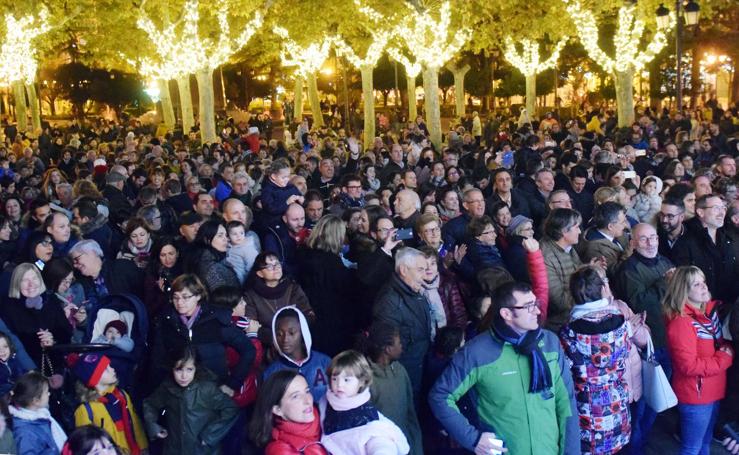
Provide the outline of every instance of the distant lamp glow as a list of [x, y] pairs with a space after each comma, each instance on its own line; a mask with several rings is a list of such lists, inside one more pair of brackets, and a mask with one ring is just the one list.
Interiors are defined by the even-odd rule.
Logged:
[[151, 100], [156, 103], [160, 100], [160, 93], [161, 95], [160, 89], [158, 85], [155, 81], [150, 81], [145, 88], [144, 91]]
[[285, 92], [285, 88], [283, 86], [279, 85], [275, 88], [277, 94], [284, 94]]

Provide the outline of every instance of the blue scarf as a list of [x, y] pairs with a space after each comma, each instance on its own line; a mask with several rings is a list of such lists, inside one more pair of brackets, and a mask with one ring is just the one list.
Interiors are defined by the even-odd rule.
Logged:
[[501, 317], [495, 317], [493, 321], [493, 325], [491, 329], [498, 337], [512, 345], [516, 353], [528, 356], [531, 362], [531, 376], [529, 393], [536, 393], [542, 392], [552, 387], [552, 377], [545, 358], [539, 346], [539, 342], [543, 337], [543, 332], [539, 327], [535, 330], [531, 330], [522, 335], [517, 334]]

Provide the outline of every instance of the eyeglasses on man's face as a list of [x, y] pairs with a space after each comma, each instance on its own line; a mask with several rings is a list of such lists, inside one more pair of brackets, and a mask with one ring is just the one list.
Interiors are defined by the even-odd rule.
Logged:
[[516, 306], [506, 307], [510, 309], [523, 310], [527, 310], [529, 314], [530, 313], [534, 313], [539, 309], [541, 308], [541, 303], [537, 300], [538, 301], [531, 302], [521, 306]]

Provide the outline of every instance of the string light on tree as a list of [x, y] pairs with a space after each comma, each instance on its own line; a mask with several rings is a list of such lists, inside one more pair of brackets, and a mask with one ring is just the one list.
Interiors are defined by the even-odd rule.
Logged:
[[639, 50], [639, 44], [645, 32], [645, 22], [637, 16], [636, 6], [632, 4], [625, 5], [619, 8], [618, 17], [618, 27], [614, 37], [615, 54], [613, 58], [607, 55], [598, 44], [598, 29], [595, 18], [592, 12], [584, 9], [579, 0], [565, 0], [567, 10], [577, 25], [576, 29], [583, 44], [591, 58], [608, 72], [614, 75], [617, 97], [619, 127], [629, 126], [634, 121], [633, 94], [633, 76], [655, 57], [667, 44], [666, 32], [676, 23], [673, 14], [665, 27], [657, 28], [643, 52]]
[[300, 45], [290, 38], [289, 32], [281, 27], [275, 27], [274, 31], [282, 40], [283, 48], [280, 56], [283, 67], [295, 67], [296, 71], [294, 102], [296, 119], [301, 120], [303, 109], [303, 84], [306, 80], [308, 84], [308, 94], [315, 126], [323, 126], [323, 117], [321, 112], [317, 86], [317, 74], [328, 57], [332, 43], [332, 37], [325, 36], [321, 41], [305, 46]]
[[542, 62], [539, 50], [539, 45], [537, 41], [524, 38], [520, 40], [522, 50], [520, 54], [516, 47], [516, 44], [511, 37], [507, 37], [505, 41], [506, 45], [504, 51], [505, 58], [525, 76], [526, 82], [526, 110], [529, 118], [535, 118], [536, 86], [536, 76], [537, 74], [550, 68], [554, 68], [559, 58], [561, 51], [567, 42], [567, 38], [560, 39], [553, 48], [549, 57]]
[[16, 109], [16, 115], [19, 131], [25, 131], [27, 127], [26, 108], [26, 95], [27, 93], [32, 113], [32, 125], [35, 131], [41, 127], [40, 113], [34, 84], [38, 67], [36, 55], [37, 49], [33, 43], [34, 39], [50, 30], [47, 10], [43, 7], [36, 18], [32, 15], [27, 15], [18, 19], [12, 14], [5, 14], [6, 32], [0, 52], [0, 80], [13, 87]]
[[409, 57], [402, 53], [397, 47], [389, 46], [386, 50], [392, 59], [402, 64], [405, 69], [406, 75], [406, 82], [408, 93], [409, 120], [415, 121], [417, 114], [416, 97], [415, 93], [416, 85], [416, 80], [422, 69], [421, 65], [415, 61], [411, 61]]
[[[228, 11], [224, 6], [215, 12], [218, 33], [216, 38], [201, 38], [200, 31], [199, 0], [187, 0], [184, 5], [181, 31], [178, 33], [179, 22], [171, 23], [159, 30], [150, 18], [142, 14], [137, 21], [137, 26], [144, 31], [156, 48], [158, 62], [142, 61], [137, 65], [145, 71], [164, 77], [173, 76], [177, 78], [181, 97], [189, 98], [189, 74], [195, 74], [199, 86], [201, 138], [204, 143], [211, 143], [216, 141], [212, 74], [215, 68], [227, 62], [231, 55], [244, 46], [263, 24], [262, 14], [257, 10], [252, 20], [248, 22], [239, 35], [233, 39], [229, 34]], [[183, 104], [183, 128], [188, 131], [186, 116], [191, 117], [191, 102], [189, 107]]]
[[362, 58], [356, 50], [339, 37], [334, 37], [334, 43], [336, 48], [337, 54], [342, 55], [355, 67], [360, 70], [361, 75], [364, 105], [364, 144], [371, 144], [375, 137], [375, 115], [374, 106], [373, 73], [374, 68], [384, 51], [391, 34], [387, 33], [383, 33], [371, 32], [371, 40], [365, 51], [365, 56]]
[[461, 26], [450, 31], [452, 16], [450, 3], [447, 1], [442, 3], [435, 15], [429, 9], [420, 11], [408, 6], [408, 13], [402, 19], [395, 29], [395, 33], [402, 41], [409, 53], [413, 54], [417, 63], [423, 67], [426, 116], [432, 141], [437, 148], [441, 146], [441, 119], [439, 101], [438, 76], [440, 68], [460, 51], [472, 37], [472, 31], [469, 27]]

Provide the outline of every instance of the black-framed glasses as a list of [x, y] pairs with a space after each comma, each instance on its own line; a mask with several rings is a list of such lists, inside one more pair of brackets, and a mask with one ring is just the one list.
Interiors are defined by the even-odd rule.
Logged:
[[506, 307], [510, 309], [524, 310], [524, 309], [528, 311], [528, 313], [535, 313], [536, 310], [541, 308], [541, 304], [537, 299], [537, 301], [529, 303], [525, 305], [520, 306], [516, 306]]
[[282, 267], [281, 263], [277, 262], [279, 263], [270, 264], [266, 264], [260, 269], [265, 270], [274, 271], [278, 269], [281, 269]]

